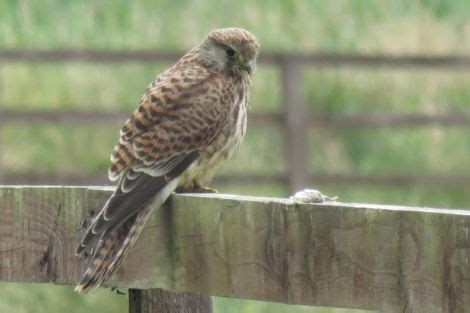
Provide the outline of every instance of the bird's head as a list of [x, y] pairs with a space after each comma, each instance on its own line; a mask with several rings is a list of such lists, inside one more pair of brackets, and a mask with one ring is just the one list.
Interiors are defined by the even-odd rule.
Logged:
[[211, 31], [204, 40], [200, 47], [201, 56], [205, 64], [222, 72], [227, 72], [233, 74], [238, 74], [243, 75], [244, 73], [253, 74], [256, 68], [256, 59], [258, 55], [259, 45], [258, 41], [249, 31], [239, 28], [225, 28]]

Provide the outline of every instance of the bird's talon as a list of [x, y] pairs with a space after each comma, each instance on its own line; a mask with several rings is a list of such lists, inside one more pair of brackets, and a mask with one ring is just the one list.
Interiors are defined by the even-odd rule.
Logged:
[[178, 187], [175, 191], [177, 193], [217, 193], [218, 191], [214, 189], [206, 187], [199, 186], [195, 186], [191, 188]]
[[215, 189], [210, 188], [206, 187], [198, 186], [199, 187], [194, 187], [196, 188], [192, 191], [195, 193], [215, 193], [219, 192]]

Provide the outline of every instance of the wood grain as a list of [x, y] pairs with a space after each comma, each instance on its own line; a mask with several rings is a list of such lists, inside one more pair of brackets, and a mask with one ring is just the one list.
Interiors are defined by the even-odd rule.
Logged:
[[[132, 252], [110, 284], [114, 286], [145, 289], [160, 288], [171, 291], [274, 301], [287, 303], [382, 310], [386, 312], [464, 312], [470, 305], [470, 211], [338, 203], [316, 204], [296, 204], [284, 199], [213, 195], [174, 195], [167, 206], [156, 212]], [[84, 265], [72, 252], [81, 234], [79, 224], [89, 211], [99, 208], [112, 191], [96, 187], [0, 187], [0, 281], [75, 283]]]

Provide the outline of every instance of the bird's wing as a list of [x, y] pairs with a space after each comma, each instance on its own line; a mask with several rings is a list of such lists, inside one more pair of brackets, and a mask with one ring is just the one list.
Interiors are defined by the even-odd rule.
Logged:
[[138, 172], [143, 171], [155, 176], [160, 175], [168, 170], [168, 165], [175, 162], [175, 158], [183, 153], [192, 151], [210, 143], [215, 137], [226, 118], [230, 107], [230, 99], [221, 99], [219, 92], [222, 87], [222, 79], [220, 75], [209, 72], [201, 66], [193, 64], [192, 68], [167, 73], [150, 85], [142, 98], [138, 109], [134, 111], [132, 116], [126, 123], [121, 131], [119, 143], [115, 147], [111, 157], [112, 164], [109, 170], [109, 176], [111, 180], [117, 180], [124, 171], [130, 168]]
[[76, 253], [84, 251], [98, 238], [102, 237], [105, 233], [122, 224], [145, 207], [168, 182], [177, 177], [198, 157], [200, 149], [213, 141], [225, 122], [230, 111], [232, 99], [220, 97], [223, 81], [220, 75], [209, 72], [201, 65], [193, 65], [183, 69], [169, 70], [151, 84], [142, 98], [138, 109], [134, 112], [121, 131], [119, 142], [115, 147], [111, 157], [112, 163], [108, 174], [112, 180], [119, 179], [118, 187], [86, 232]]

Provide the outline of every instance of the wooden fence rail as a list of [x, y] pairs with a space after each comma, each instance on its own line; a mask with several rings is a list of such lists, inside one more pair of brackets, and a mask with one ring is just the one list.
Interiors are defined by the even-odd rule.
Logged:
[[[280, 67], [283, 104], [283, 113], [250, 112], [250, 123], [261, 124], [270, 124], [275, 123], [284, 129], [284, 150], [287, 174], [277, 181], [287, 182], [292, 191], [306, 185], [312, 176], [308, 173], [307, 164], [309, 152], [306, 128], [310, 127], [355, 128], [371, 127], [378, 128], [412, 127], [436, 125], [446, 127], [470, 127], [470, 112], [464, 112], [441, 114], [367, 114], [345, 115], [340, 114], [326, 115], [311, 114], [306, 109], [302, 88], [303, 84], [302, 71], [305, 66], [322, 66], [379, 67], [394, 68], [470, 70], [470, 56], [370, 55], [317, 53], [311, 54], [280, 52], [263, 52], [260, 56], [260, 63]], [[36, 50], [14, 50], [2, 49], [0, 53], [0, 66], [14, 62], [39, 63], [78, 62], [91, 62], [99, 64], [131, 62], [173, 62], [183, 54], [177, 51], [116, 51], [63, 49], [46, 51]], [[82, 112], [72, 111], [50, 112], [24, 112], [2, 109], [1, 84], [2, 77], [0, 77], [0, 134], [3, 126], [10, 123], [113, 123], [125, 120], [130, 113], [110, 112]], [[391, 177], [388, 181], [374, 176], [363, 176], [361, 180], [351, 179], [353, 183], [376, 183], [388, 185], [393, 184], [397, 177]], [[18, 175], [4, 172], [0, 154], [0, 182], [17, 183], [22, 179]], [[408, 182], [415, 182], [419, 181], [408, 175]], [[32, 173], [31, 179], [42, 175], [37, 173]], [[449, 180], [443, 179], [438, 185], [443, 185]], [[457, 177], [455, 182], [468, 182]], [[341, 177], [340, 173], [329, 177]], [[407, 175], [397, 175], [403, 178]]]
[[[470, 211], [345, 203], [299, 204], [286, 199], [217, 195], [186, 195], [172, 195], [167, 205], [152, 216], [137, 244], [111, 282], [110, 286], [134, 288], [130, 295], [133, 312], [147, 312], [144, 307], [153, 304], [150, 298], [156, 295], [151, 291], [141, 292], [137, 290], [158, 288], [170, 291], [272, 301], [293, 304], [381, 310], [386, 312], [465, 312], [470, 305]], [[35, 282], [62, 284], [75, 284], [83, 267], [83, 262], [74, 255], [74, 249], [81, 235], [80, 222], [93, 210], [102, 206], [113, 190], [96, 187], [15, 187], [1, 186], [0, 191], [0, 281]], [[203, 298], [197, 298], [192, 304], [200, 302], [207, 303]]]
[[[423, 68], [466, 70], [470, 69], [470, 56], [460, 55], [436, 56], [414, 55], [367, 55], [340, 53], [313, 53], [309, 54], [285, 52], [263, 52], [258, 59], [261, 64], [272, 64], [277, 65], [282, 62], [288, 60], [307, 65], [324, 66], [358, 66], [362, 67]], [[118, 50], [111, 51], [107, 50], [95, 50], [85, 49], [81, 50], [71, 49], [45, 50], [30, 50], [2, 49], [0, 52], [0, 62], [19, 62], [42, 63], [49, 62], [53, 63], [62, 62], [86, 62], [107, 63], [140, 62], [174, 62], [184, 54], [180, 51], [162, 51], [136, 50], [132, 51]]]
[[[389, 128], [412, 127], [441, 126], [439, 127], [461, 127], [470, 128], [470, 112], [451, 113], [417, 114], [343, 114], [339, 113], [331, 114], [312, 114], [307, 112], [303, 122], [310, 127], [334, 127], [335, 129], [350, 128]], [[0, 110], [0, 121], [1, 125], [14, 124], [84, 124], [82, 125], [110, 123], [111, 124], [120, 124], [131, 116], [129, 112], [78, 111], [69, 110], [65, 111], [47, 111], [43, 110], [29, 111], [28, 112], [8, 109]], [[250, 124], [262, 125], [283, 124], [286, 118], [283, 114], [274, 112], [250, 112], [248, 117]], [[23, 107], [19, 103], [17, 107]]]

